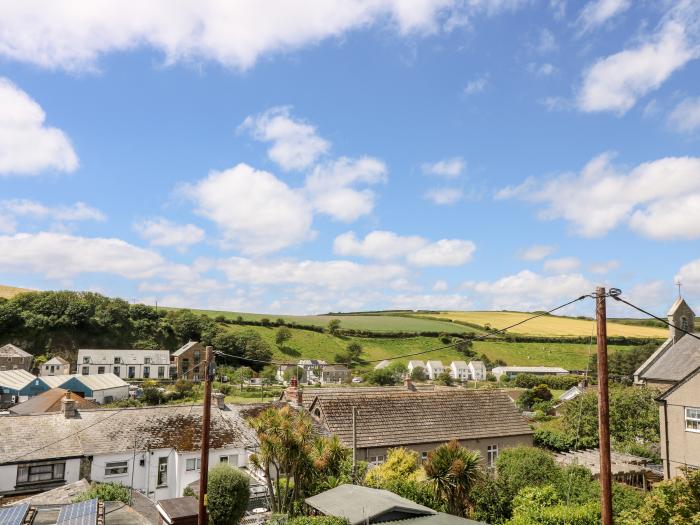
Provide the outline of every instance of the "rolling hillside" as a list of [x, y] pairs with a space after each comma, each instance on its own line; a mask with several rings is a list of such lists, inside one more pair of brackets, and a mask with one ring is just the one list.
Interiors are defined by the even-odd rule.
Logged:
[[[510, 333], [535, 336], [572, 337], [588, 336], [595, 333], [595, 322], [591, 320], [551, 315], [538, 318], [509, 330]], [[442, 319], [450, 321], [464, 322], [480, 326], [490, 325], [493, 329], [500, 329], [532, 316], [532, 313], [499, 311], [456, 311], [425, 314], [432, 319]], [[668, 332], [666, 328], [608, 321], [607, 331], [609, 336], [617, 336], [647, 338], [666, 338]]]
[[28, 289], [4, 285], [0, 285], [0, 298], [4, 298], [8, 299], [13, 297], [21, 293], [32, 291], [33, 290]]

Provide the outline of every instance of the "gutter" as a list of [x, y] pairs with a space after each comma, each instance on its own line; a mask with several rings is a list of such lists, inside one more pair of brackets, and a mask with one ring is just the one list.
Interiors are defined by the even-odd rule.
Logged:
[[670, 449], [668, 427], [668, 422], [667, 401], [664, 399], [656, 399], [662, 405], [663, 409], [664, 431], [664, 437], [665, 435], [664, 443], [666, 464], [665, 467], [665, 473], [666, 479], [671, 479], [670, 471], [670, 467], [671, 461], [669, 455]]

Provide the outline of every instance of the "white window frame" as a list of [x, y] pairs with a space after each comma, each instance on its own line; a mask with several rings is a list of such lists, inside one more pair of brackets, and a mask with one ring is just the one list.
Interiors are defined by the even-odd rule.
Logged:
[[128, 461], [117, 461], [115, 462], [107, 462], [105, 465], [105, 472], [104, 476], [107, 477], [120, 476], [128, 474], [129, 469], [128, 466]]
[[685, 407], [685, 430], [688, 432], [700, 433], [700, 408], [696, 407]]
[[487, 467], [495, 467], [496, 461], [498, 457], [499, 453], [499, 449], [498, 444], [487, 445]]
[[[194, 458], [190, 458], [186, 459], [185, 471], [188, 472], [197, 472], [201, 470], [201, 458], [196, 457]], [[191, 468], [190, 465], [195, 465]]]

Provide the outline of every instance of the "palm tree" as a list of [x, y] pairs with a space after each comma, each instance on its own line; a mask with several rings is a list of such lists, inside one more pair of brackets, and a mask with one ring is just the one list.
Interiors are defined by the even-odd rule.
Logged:
[[465, 517], [469, 502], [469, 494], [476, 481], [480, 478], [482, 471], [480, 464], [480, 453], [463, 448], [455, 439], [454, 440], [437, 448], [430, 453], [424, 467], [427, 480], [433, 484], [437, 495], [445, 502], [449, 513], [458, 516]]

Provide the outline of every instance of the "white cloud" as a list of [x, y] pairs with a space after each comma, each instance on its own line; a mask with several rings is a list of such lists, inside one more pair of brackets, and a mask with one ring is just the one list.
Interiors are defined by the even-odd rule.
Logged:
[[204, 240], [205, 234], [204, 230], [192, 224], [177, 224], [163, 218], [156, 218], [158, 219], [145, 220], [135, 224], [134, 227], [141, 236], [155, 246], [173, 246], [183, 251], [189, 246], [200, 242]]
[[643, 96], [661, 86], [673, 73], [698, 56], [700, 50], [694, 36], [689, 34], [688, 25], [684, 15], [697, 17], [692, 11], [682, 10], [673, 11], [660, 27], [648, 40], [633, 48], [624, 50], [597, 61], [584, 73], [583, 83], [578, 96], [578, 108], [586, 112], [609, 111], [624, 114]]
[[386, 286], [388, 282], [404, 277], [407, 273], [406, 269], [398, 265], [365, 265], [343, 260], [320, 261], [308, 260], [288, 260], [264, 261], [238, 257], [217, 261], [217, 268], [224, 272], [230, 282], [252, 285], [301, 285], [320, 288], [339, 289]]
[[450, 205], [460, 201], [464, 197], [464, 193], [462, 189], [454, 187], [436, 187], [428, 190], [423, 196], [437, 205]]
[[358, 159], [352, 159], [344, 157], [322, 164], [316, 165], [313, 170], [306, 178], [305, 189], [317, 212], [329, 215], [333, 218], [345, 222], [351, 222], [364, 215], [371, 213], [374, 207], [375, 195], [370, 189], [355, 189], [359, 185], [373, 185], [387, 181], [387, 169], [383, 162], [377, 159], [365, 156]]
[[72, 205], [48, 206], [38, 202], [26, 199], [10, 199], [0, 201], [0, 214], [3, 218], [0, 228], [0, 232], [7, 233], [14, 233], [17, 228], [18, 218], [26, 218], [45, 221], [45, 220], [54, 221], [54, 227], [58, 223], [68, 223], [88, 220], [101, 221], [107, 220], [105, 215], [100, 211], [82, 202], [78, 202]]
[[36, 273], [50, 279], [70, 278], [83, 273], [99, 273], [115, 275], [130, 279], [139, 279], [151, 277], [164, 270], [166, 264], [159, 254], [130, 244], [122, 240], [113, 238], [89, 238], [49, 232], [42, 232], [34, 234], [23, 233], [12, 235], [0, 236], [0, 272]]
[[48, 0], [28, 0], [21, 2], [0, 2], [0, 53], [5, 57], [52, 69], [60, 68], [72, 70], [94, 68], [99, 57], [108, 53], [148, 47], [164, 53], [167, 64], [208, 59], [236, 69], [250, 68], [263, 54], [286, 53], [368, 26], [388, 23], [402, 35], [433, 33], [439, 29], [440, 21], [449, 19], [459, 12], [463, 16], [481, 13], [490, 14], [520, 6], [520, 0], [487, 0], [464, 2], [453, 0], [362, 0], [350, 2], [338, 0], [307, 0], [302, 2], [243, 0], [232, 2], [217, 0], [154, 0], [134, 3], [127, 10], [119, 0], [106, 0], [67, 3]]
[[550, 245], [533, 245], [518, 252], [518, 257], [523, 260], [528, 261], [538, 261], [543, 259], [555, 251], [555, 247]]
[[577, 22], [580, 26], [581, 33], [584, 33], [602, 25], [612, 18], [624, 12], [630, 8], [632, 4], [631, 0], [594, 0], [587, 3], [582, 10], [580, 14]]
[[471, 95], [476, 94], [481, 92], [485, 89], [489, 82], [489, 75], [485, 74], [478, 77], [468, 82], [464, 88], [463, 91], [465, 95]]
[[472, 241], [453, 239], [443, 239], [438, 241], [428, 244], [407, 257], [408, 262], [417, 266], [427, 267], [428, 266], [460, 266], [470, 261], [476, 249], [476, 245]]
[[454, 239], [444, 239], [433, 242], [419, 236], [401, 236], [389, 231], [373, 231], [365, 236], [362, 240], [358, 239], [354, 232], [348, 232], [337, 237], [334, 242], [334, 254], [348, 256], [356, 256], [385, 261], [404, 258], [411, 264], [417, 266], [458, 266], [470, 261], [476, 248], [475, 244], [470, 241]]
[[700, 294], [700, 258], [690, 261], [682, 266], [674, 278], [675, 283], [679, 281], [682, 283], [682, 289], [684, 293], [696, 294]]
[[700, 127], [700, 96], [693, 98], [687, 98], [681, 101], [673, 110], [669, 116], [669, 124], [678, 131], [684, 133], [689, 133], [694, 131]]
[[518, 187], [506, 187], [497, 194], [497, 198], [510, 198], [515, 197], [545, 205], [539, 217], [549, 220], [561, 218], [570, 223], [576, 233], [588, 237], [596, 237], [604, 234], [621, 224], [625, 224], [642, 235], [659, 239], [684, 238], [688, 239], [700, 237], [700, 157], [669, 157], [641, 164], [627, 171], [611, 165], [612, 154], [606, 153], [592, 159], [579, 174], [566, 174], [542, 181], [531, 177]]
[[606, 274], [620, 267], [619, 261], [615, 260], [610, 260], [608, 261], [594, 263], [589, 266], [589, 272], [597, 274]]
[[310, 205], [300, 192], [289, 188], [285, 183], [268, 172], [256, 170], [250, 166], [242, 163], [222, 172], [213, 171], [206, 178], [196, 183], [184, 186], [181, 191], [198, 205], [195, 212], [213, 221], [219, 226], [225, 241], [232, 244], [246, 254], [257, 255], [271, 253], [307, 240], [312, 236], [312, 211]]
[[238, 130], [250, 130], [253, 136], [257, 140], [271, 143], [268, 153], [269, 158], [285, 170], [297, 170], [307, 168], [330, 149], [330, 144], [318, 135], [315, 127], [309, 123], [291, 118], [290, 107], [274, 107], [259, 115], [247, 117], [241, 125]]
[[592, 291], [593, 287], [592, 283], [579, 274], [568, 274], [545, 276], [525, 270], [516, 274], [503, 277], [494, 281], [470, 281], [463, 283], [462, 288], [471, 291], [482, 300], [486, 307], [497, 310], [521, 310], [525, 311], [548, 310], [560, 304]]
[[433, 291], [446, 291], [448, 288], [448, 284], [446, 281], [442, 280], [437, 280], [432, 287]]
[[[35, 175], [44, 170], [51, 169], [68, 172], [74, 171], [78, 166], [78, 159], [67, 136], [59, 129], [45, 126], [45, 113], [39, 104], [5, 78], [0, 77], [0, 176], [9, 174], [24, 175]], [[0, 14], [0, 34], [2, 34], [2, 18]]]
[[456, 179], [466, 170], [466, 162], [460, 157], [455, 157], [453, 158], [444, 159], [434, 163], [424, 163], [421, 167], [424, 174], [433, 175], [449, 179]]
[[575, 257], [566, 257], [562, 258], [546, 260], [543, 265], [544, 271], [548, 273], [562, 274], [569, 273], [579, 268], [581, 262]]

